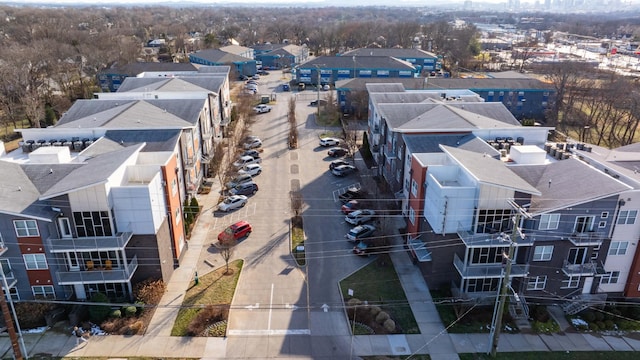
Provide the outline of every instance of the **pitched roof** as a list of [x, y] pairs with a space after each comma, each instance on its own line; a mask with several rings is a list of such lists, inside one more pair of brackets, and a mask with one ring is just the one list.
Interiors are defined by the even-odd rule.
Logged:
[[46, 212], [43, 206], [39, 206], [35, 204], [40, 196], [40, 192], [35, 184], [31, 182], [27, 174], [23, 171], [22, 166], [16, 163], [4, 161], [0, 161], [0, 171], [3, 175], [0, 178], [0, 212], [15, 214], [23, 214], [29, 216], [46, 217]]
[[258, 51], [265, 52], [271, 51], [285, 47], [288, 44], [255, 44], [257, 45], [252, 45], [251, 48]]
[[207, 49], [205, 50], [201, 50], [189, 56], [193, 56], [191, 57], [202, 59], [210, 62], [224, 64], [228, 63], [254, 61], [254, 60], [234, 54], [216, 49]]
[[342, 53], [341, 56], [364, 56], [388, 56], [400, 58], [437, 58], [436, 54], [430, 53], [420, 49], [407, 48], [359, 48], [361, 49], [356, 49]]
[[141, 100], [108, 100], [93, 99], [89, 100], [78, 100], [60, 120], [55, 127], [60, 128], [95, 128], [99, 127], [115, 129], [165, 128], [180, 128], [191, 127], [197, 123], [200, 111], [204, 106], [205, 99], [175, 99]]
[[338, 56], [321, 56], [297, 66], [300, 68], [311, 69], [315, 69], [316, 65], [323, 69], [363, 69], [367, 70], [371, 69], [396, 70], [405, 70], [416, 71], [415, 67], [409, 63], [398, 59], [386, 56], [370, 56], [357, 58], [355, 62], [353, 61], [352, 57]]
[[442, 153], [441, 145], [445, 145], [479, 153], [486, 153], [493, 157], [499, 155], [498, 151], [483, 140], [472, 134], [439, 134], [435, 135], [431, 134], [403, 134], [403, 139], [408, 151], [414, 154], [423, 153]]
[[394, 83], [366, 83], [365, 85], [367, 90], [369, 94], [376, 93], [388, 93], [393, 92], [402, 93], [406, 92], [406, 91], [402, 83], [392, 82]]
[[553, 85], [541, 81], [533, 78], [431, 78], [431, 76], [425, 84], [425, 89], [466, 89], [479, 91], [482, 90], [499, 90], [510, 91], [530, 89], [549, 90], [553, 90]]
[[531, 205], [529, 211], [534, 214], [543, 213], [618, 194], [632, 188], [577, 159], [570, 158], [565, 160], [543, 165], [525, 165], [511, 166], [512, 171], [538, 189], [540, 196], [531, 198]]
[[254, 49], [238, 45], [235, 45], [231, 44], [233, 45], [229, 45], [221, 47], [220, 46], [220, 50], [229, 53], [234, 54], [239, 56], [243, 56], [240, 54], [246, 53], [253, 50]]
[[124, 74], [134, 76], [144, 72], [165, 71], [193, 71], [197, 70], [193, 64], [187, 63], [171, 63], [149, 62], [139, 62], [123, 65], [115, 65], [108, 69], [101, 71], [101, 73], [112, 74]]
[[136, 152], [140, 150], [143, 144], [129, 147], [103, 154], [98, 155], [95, 157], [88, 159], [84, 165], [76, 168], [71, 171], [67, 175], [44, 192], [40, 198], [46, 199], [61, 195], [84, 188], [106, 182], [106, 179], [128, 159]]
[[366, 88], [367, 84], [374, 83], [397, 83], [402, 84], [405, 89], [410, 90], [418, 90], [424, 88], [424, 78], [379, 78], [353, 78], [341, 80], [336, 81], [335, 85], [336, 89], [344, 89], [357, 90]]
[[465, 170], [479, 182], [491, 185], [508, 188], [517, 191], [529, 194], [539, 195], [540, 191], [519, 176], [514, 172], [503, 162], [488, 155], [442, 145], [442, 149], [458, 162]]
[[218, 92], [224, 83], [226, 78], [219, 76], [181, 76], [174, 78], [138, 78], [130, 77], [125, 79], [118, 89], [118, 92], [136, 92], [159, 91], [169, 92], [190, 91], [199, 91]]
[[171, 130], [164, 129], [160, 130], [146, 129], [141, 130], [110, 130], [105, 133], [104, 139], [112, 141], [125, 147], [137, 144], [145, 143], [146, 144], [142, 151], [143, 152], [168, 151], [174, 150], [179, 140], [181, 130], [177, 129]]

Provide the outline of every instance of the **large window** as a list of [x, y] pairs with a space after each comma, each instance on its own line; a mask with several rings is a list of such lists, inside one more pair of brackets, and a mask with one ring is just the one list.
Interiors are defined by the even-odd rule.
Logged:
[[624, 241], [612, 241], [608, 252], [608, 255], [625, 255], [628, 247], [628, 242]]
[[415, 212], [414, 210], [410, 205], [409, 210], [409, 219], [413, 225], [414, 223], [415, 225]]
[[529, 278], [527, 286], [527, 290], [542, 290], [546, 287], [547, 276], [535, 276], [537, 277], [533, 277]]
[[512, 209], [491, 209], [487, 210], [480, 210], [478, 213], [478, 233], [493, 233], [505, 231], [510, 229], [510, 220], [512, 213]]
[[14, 278], [14, 277], [9, 260], [7, 259], [0, 259], [0, 265], [5, 277], [5, 278], [10, 279]]
[[15, 230], [18, 237], [39, 236], [39, 232], [37, 226], [37, 222], [34, 220], [15, 220], [14, 223]]
[[499, 283], [499, 279], [493, 278], [482, 278], [478, 279], [467, 279], [467, 292], [484, 292], [497, 291]]
[[601, 278], [600, 284], [615, 284], [617, 283], [619, 279], [620, 273], [619, 271], [611, 271], [613, 272], [608, 272], [604, 275]]
[[471, 264], [491, 264], [502, 263], [503, 257], [503, 253], [508, 253], [508, 247], [486, 247], [482, 248], [471, 248]]
[[582, 233], [586, 232], [593, 231], [595, 220], [595, 216], [579, 216], [577, 217], [576, 218], [576, 223], [575, 221], [574, 231], [578, 233]]
[[108, 211], [97, 211], [95, 212], [74, 212], [73, 214], [78, 237], [98, 237], [111, 236], [113, 235], [110, 222]]
[[27, 270], [34, 270], [47, 269], [48, 267], [45, 254], [24, 254], [23, 257], [25, 264]]
[[619, 216], [618, 214], [617, 224], [635, 224], [635, 220], [638, 212], [637, 210], [626, 210], [624, 211], [620, 211]]
[[541, 215], [540, 220], [539, 230], [553, 230], [558, 228], [560, 219], [560, 214], [545, 214]]
[[55, 292], [53, 286], [49, 285], [45, 285], [43, 286], [32, 286], [32, 290], [33, 294], [36, 299], [55, 299]]
[[580, 276], [567, 276], [562, 282], [562, 288], [576, 288], [579, 286], [580, 280]]
[[553, 252], [554, 246], [552, 245], [548, 245], [546, 246], [536, 246], [534, 250], [533, 261], [547, 261], [551, 260]]

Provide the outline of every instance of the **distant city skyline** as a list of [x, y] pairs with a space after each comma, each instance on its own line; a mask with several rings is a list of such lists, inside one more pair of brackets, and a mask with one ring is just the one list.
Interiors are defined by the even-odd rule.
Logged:
[[[303, 6], [342, 6], [346, 7], [355, 6], [393, 6], [397, 7], [408, 6], [417, 6], [426, 7], [430, 5], [421, 0], [400, 0], [391, 3], [385, 0], [344, 0], [340, 1], [334, 0], [233, 0], [229, 1], [221, 0], [116, 0], [105, 3], [96, 2], [95, 0], [0, 0], [0, 4], [30, 5], [49, 4], [72, 5], [80, 4], [83, 5], [108, 6], [115, 5], [131, 5], [142, 4], [146, 5], [157, 4], [173, 4], [177, 5], [184, 4], [200, 4], [204, 5], [221, 4], [231, 6], [235, 4], [244, 5], [249, 5], [253, 4], [260, 5], [287, 5], [294, 6], [298, 5]], [[482, 3], [507, 3], [507, 0], [484, 0], [475, 2]], [[451, 4], [451, 1], [442, 0], [436, 2], [439, 4]], [[453, 3], [463, 4], [465, 0], [454, 0]]]

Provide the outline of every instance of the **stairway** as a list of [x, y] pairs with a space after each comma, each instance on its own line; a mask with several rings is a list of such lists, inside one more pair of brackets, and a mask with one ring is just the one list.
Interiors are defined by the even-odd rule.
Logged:
[[606, 294], [581, 294], [573, 297], [561, 305], [561, 307], [566, 315], [574, 315], [590, 307], [595, 306], [602, 306], [605, 304], [607, 296]]

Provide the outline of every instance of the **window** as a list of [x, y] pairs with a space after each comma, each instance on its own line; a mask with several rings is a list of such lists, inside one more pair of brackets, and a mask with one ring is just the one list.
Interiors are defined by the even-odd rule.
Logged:
[[412, 178], [411, 185], [411, 194], [415, 197], [417, 197], [418, 186], [417, 182], [413, 179]]
[[551, 260], [554, 247], [553, 245], [550, 245], [546, 246], [536, 246], [534, 250], [533, 261], [547, 261]]
[[174, 178], [171, 183], [172, 196], [176, 196], [177, 190], [178, 192], [177, 180], [178, 179]]
[[605, 228], [607, 224], [607, 222], [605, 221], [600, 221], [598, 224], [598, 228]]
[[539, 230], [553, 230], [558, 228], [560, 219], [560, 214], [545, 214], [541, 215], [540, 220]]
[[593, 231], [594, 224], [595, 220], [595, 216], [577, 216], [574, 228], [574, 232], [581, 233], [592, 231]]
[[39, 236], [36, 220], [15, 220], [14, 223], [15, 230], [18, 237]]
[[602, 212], [600, 217], [602, 218], [600, 219], [607, 219], [609, 215], [609, 212]]
[[109, 213], [106, 211], [96, 211], [92, 212], [73, 212], [77, 235], [79, 237], [98, 237], [111, 236], [113, 235], [110, 222]]
[[564, 280], [562, 282], [562, 288], [577, 288], [580, 282], [580, 276], [569, 276]]
[[70, 224], [69, 218], [63, 217], [59, 218], [58, 219], [58, 223], [61, 237], [65, 238], [69, 238], [72, 237], [71, 225]]
[[611, 271], [613, 272], [608, 272], [604, 275], [601, 278], [600, 284], [616, 284], [618, 281], [620, 273], [619, 271]]
[[23, 256], [26, 267], [27, 270], [31, 270], [46, 269], [48, 268], [46, 259], [45, 254], [24, 254]]
[[637, 210], [626, 210], [624, 211], [620, 211], [619, 215], [618, 216], [617, 224], [635, 224], [635, 220], [638, 212]]
[[414, 223], [415, 225], [415, 212], [413, 208], [411, 207], [409, 207], [409, 219], [413, 225]]
[[179, 224], [181, 221], [181, 215], [180, 208], [176, 208], [175, 214], [175, 218], [176, 224]]
[[546, 287], [547, 276], [537, 276], [535, 277], [529, 278], [527, 286], [527, 290], [542, 290]]
[[493, 278], [482, 278], [478, 279], [468, 279], [467, 286], [467, 292], [482, 292], [497, 291], [499, 283], [499, 279]]
[[11, 300], [18, 301], [20, 300], [20, 297], [16, 287], [10, 287], [9, 290], [9, 294], [6, 294], [5, 292], [5, 297], [8, 301], [10, 295]]
[[480, 210], [478, 213], [478, 220], [477, 233], [494, 233], [508, 230], [510, 227], [510, 221], [512, 213], [512, 209], [489, 209], [485, 210]]
[[44, 285], [46, 286], [32, 286], [32, 291], [35, 298], [40, 299], [44, 298], [47, 299], [55, 299], [55, 292], [53, 286], [49, 285]]
[[484, 247], [482, 248], [472, 248], [470, 256], [471, 260], [471, 264], [501, 264], [503, 260], [503, 252], [504, 254], [508, 253], [508, 247]]
[[4, 275], [7, 279], [11, 279], [15, 277], [14, 276], [11, 268], [10, 263], [8, 259], [0, 259], [0, 265], [4, 274]]
[[608, 255], [625, 255], [628, 247], [628, 242], [624, 241], [612, 241], [608, 252]]

